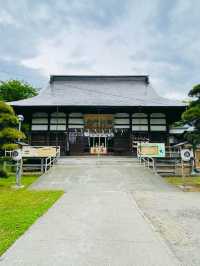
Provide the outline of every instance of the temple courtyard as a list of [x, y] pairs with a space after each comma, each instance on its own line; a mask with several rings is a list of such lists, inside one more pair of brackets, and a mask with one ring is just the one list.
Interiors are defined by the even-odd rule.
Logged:
[[140, 165], [136, 159], [129, 157], [70, 157], [66, 158], [60, 158], [56, 166], [42, 176], [30, 188], [36, 190], [52, 189], [64, 190], [65, 194], [58, 200], [48, 212], [44, 215], [20, 238], [14, 244], [0, 259], [0, 266], [45, 266], [50, 265], [61, 266], [131, 266], [200, 265], [200, 226], [199, 222], [200, 214], [200, 193], [184, 192], [166, 183], [165, 180], [150, 170]]

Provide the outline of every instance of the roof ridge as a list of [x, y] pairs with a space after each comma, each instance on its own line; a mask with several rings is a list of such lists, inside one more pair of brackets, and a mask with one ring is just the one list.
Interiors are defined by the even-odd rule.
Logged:
[[147, 83], [145, 84], [149, 84], [149, 76], [147, 75], [51, 75], [50, 78], [50, 83], [52, 83], [58, 81], [69, 81], [76, 80], [74, 81], [81, 80], [112, 80], [110, 81], [114, 80], [135, 81], [141, 81]]

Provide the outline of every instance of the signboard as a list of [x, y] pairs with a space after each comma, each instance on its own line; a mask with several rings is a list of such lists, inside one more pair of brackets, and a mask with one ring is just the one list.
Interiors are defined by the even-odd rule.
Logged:
[[22, 149], [22, 157], [28, 157], [26, 158], [35, 157], [56, 157], [56, 153], [57, 151], [56, 147], [46, 146], [47, 147], [27, 146], [23, 146]]
[[114, 137], [114, 133], [110, 132], [112, 133], [102, 133], [98, 132], [100, 133], [96, 132], [98, 133], [84, 132], [84, 136], [87, 137], [95, 137], [93, 138], [98, 137], [105, 138], [110, 137]]
[[137, 152], [139, 157], [165, 157], [165, 144], [163, 143], [138, 143]]
[[96, 146], [98, 147], [91, 147], [90, 149], [90, 153], [94, 155], [101, 154], [107, 154], [107, 148], [106, 147], [102, 147]]
[[196, 168], [200, 169], [200, 150], [198, 150], [200, 149], [196, 150], [195, 154]]
[[113, 115], [109, 114], [88, 114], [84, 115], [85, 128], [88, 129], [111, 129], [113, 126]]
[[192, 150], [188, 149], [182, 149], [181, 152], [181, 159], [184, 161], [190, 161], [191, 158], [193, 158], [193, 154]]

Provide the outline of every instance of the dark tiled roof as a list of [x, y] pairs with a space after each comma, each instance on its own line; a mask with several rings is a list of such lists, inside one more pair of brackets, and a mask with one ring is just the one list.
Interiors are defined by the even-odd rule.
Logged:
[[158, 95], [149, 83], [148, 76], [51, 76], [49, 85], [45, 88], [41, 90], [39, 95], [35, 97], [23, 100], [12, 102], [12, 106], [184, 106], [183, 103], [163, 98]]

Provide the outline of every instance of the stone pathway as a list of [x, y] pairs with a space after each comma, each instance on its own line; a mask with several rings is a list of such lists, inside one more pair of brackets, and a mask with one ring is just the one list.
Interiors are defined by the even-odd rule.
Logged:
[[72, 157], [60, 159], [59, 164], [44, 175], [32, 186], [32, 189], [62, 189], [66, 191], [62, 198], [42, 217], [3, 255], [0, 261], [0, 266], [104, 266], [166, 266], [181, 265], [160, 236], [145, 217], [135, 201], [134, 193], [139, 191], [150, 192], [162, 191], [175, 192], [176, 190], [165, 184], [161, 178], [138, 164], [137, 161], [131, 158], [119, 157], [104, 157], [100, 158], [92, 157]]

